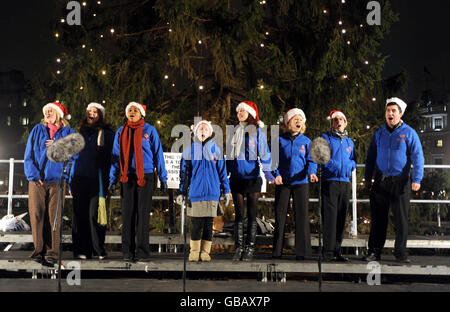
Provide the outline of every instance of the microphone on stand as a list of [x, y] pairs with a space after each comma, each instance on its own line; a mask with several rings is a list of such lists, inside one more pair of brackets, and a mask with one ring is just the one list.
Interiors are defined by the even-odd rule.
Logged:
[[60, 139], [56, 141], [51, 145], [47, 149], [46, 155], [51, 161], [56, 162], [66, 162], [75, 155], [79, 153], [84, 147], [85, 143], [84, 139], [82, 135], [78, 133], [73, 133]]
[[62, 212], [64, 197], [64, 175], [66, 171], [67, 163], [72, 157], [80, 152], [85, 146], [85, 142], [83, 136], [78, 133], [73, 133], [55, 141], [52, 145], [50, 145], [47, 149], [46, 155], [50, 161], [58, 163], [63, 162], [63, 171], [59, 183], [59, 192], [56, 215], [55, 216], [53, 231], [56, 231], [58, 222], [58, 217], [59, 215], [60, 226], [59, 241], [58, 268], [58, 292], [61, 292], [61, 278], [62, 246], [63, 243], [62, 238], [63, 223]]
[[316, 137], [310, 145], [310, 154], [313, 161], [318, 164], [319, 191], [318, 217], [319, 221], [319, 256], [318, 260], [319, 278], [319, 292], [321, 292], [322, 284], [322, 272], [321, 268], [322, 252], [322, 237], [321, 233], [322, 231], [321, 226], [322, 222], [321, 218], [321, 207], [322, 203], [321, 184], [322, 183], [321, 178], [322, 173], [321, 170], [321, 165], [327, 164], [330, 160], [331, 156], [331, 151], [328, 143], [325, 139], [321, 137]]

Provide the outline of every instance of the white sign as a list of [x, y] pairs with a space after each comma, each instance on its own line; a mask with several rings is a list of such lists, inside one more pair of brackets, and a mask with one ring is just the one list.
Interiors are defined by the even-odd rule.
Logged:
[[[168, 188], [171, 189], [179, 189], [179, 185], [180, 181], [179, 180], [180, 166], [182, 155], [182, 153], [174, 153], [164, 152], [165, 168], [166, 168], [168, 180], [167, 179]], [[159, 184], [160, 183], [158, 179], [158, 186]]]

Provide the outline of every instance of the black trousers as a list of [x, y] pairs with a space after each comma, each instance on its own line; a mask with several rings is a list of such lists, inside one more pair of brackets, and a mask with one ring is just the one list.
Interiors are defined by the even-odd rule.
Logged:
[[389, 216], [389, 209], [392, 210], [395, 233], [395, 242], [394, 255], [400, 257], [406, 255], [406, 249], [408, 230], [408, 219], [410, 199], [410, 184], [408, 178], [404, 178], [390, 177], [383, 179], [379, 177], [375, 182], [372, 188], [370, 196], [371, 226], [369, 240], [368, 244], [369, 252], [380, 252], [385, 243]]
[[295, 244], [296, 256], [309, 256], [312, 254], [310, 232], [308, 208], [309, 208], [309, 184], [301, 184], [292, 186], [277, 185], [275, 189], [275, 225], [273, 243], [273, 256], [277, 257], [281, 256], [284, 242], [284, 237], [287, 212], [291, 196], [293, 197], [293, 201], [295, 220]]
[[150, 253], [149, 242], [150, 213], [152, 205], [152, 199], [154, 188], [154, 173], [149, 173], [144, 175], [146, 183], [143, 187], [137, 185], [137, 177], [132, 175], [128, 175], [128, 182], [122, 184], [121, 192], [122, 200], [122, 251], [124, 255], [141, 258], [149, 257]]
[[347, 212], [349, 204], [350, 192], [350, 183], [337, 181], [324, 181], [322, 184], [322, 206], [321, 208], [323, 224], [323, 253], [332, 256], [340, 253], [341, 246], [343, 239]]
[[71, 187], [73, 198], [73, 212], [72, 229], [73, 251], [75, 257], [81, 254], [86, 255], [89, 259], [92, 255], [97, 256], [105, 256], [106, 254], [104, 247], [106, 227], [102, 226], [97, 223], [98, 215], [99, 193], [99, 183], [98, 179], [93, 179], [75, 176], [72, 181]]
[[192, 226], [191, 235], [191, 240], [199, 240], [212, 241], [213, 229], [213, 217], [191, 217]]

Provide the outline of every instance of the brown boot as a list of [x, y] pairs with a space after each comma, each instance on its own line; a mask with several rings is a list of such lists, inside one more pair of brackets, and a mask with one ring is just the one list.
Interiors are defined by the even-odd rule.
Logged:
[[200, 249], [201, 241], [199, 240], [190, 240], [190, 246], [189, 261], [197, 262], [199, 261], [200, 253]]
[[211, 261], [210, 252], [212, 244], [212, 241], [208, 241], [202, 240], [201, 243], [201, 251], [200, 255], [201, 261], [206, 262], [207, 262]]

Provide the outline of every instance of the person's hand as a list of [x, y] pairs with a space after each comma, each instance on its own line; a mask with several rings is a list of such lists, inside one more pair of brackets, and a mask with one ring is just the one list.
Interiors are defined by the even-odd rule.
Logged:
[[272, 183], [275, 179], [275, 178], [271, 172], [269, 171], [265, 171], [263, 172], [266, 180], [270, 183]]
[[313, 183], [318, 182], [319, 180], [316, 174], [311, 174], [310, 177], [310, 182]]
[[35, 182], [37, 186], [42, 186], [43, 184], [42, 180], [37, 180], [39, 181]]
[[229, 192], [228, 194], [225, 194], [225, 206], [228, 206], [231, 200], [232, 200], [232, 196]]
[[161, 182], [161, 186], [160, 187], [161, 191], [165, 193], [168, 189], [168, 187], [167, 182]]
[[277, 176], [275, 179], [275, 184], [278, 185], [282, 185], [283, 183], [282, 178], [281, 176]]
[[418, 183], [412, 183], [411, 186], [412, 191], [418, 191], [420, 189], [421, 185]]
[[185, 200], [183, 195], [181, 194], [179, 194], [176, 198], [176, 203], [181, 206], [183, 206], [185, 204]]
[[46, 140], [45, 145], [48, 147], [54, 143], [54, 140], [50, 139], [51, 140]]
[[108, 193], [111, 195], [113, 195], [115, 192], [116, 185], [112, 183], [110, 183], [108, 187]]
[[72, 194], [72, 191], [70, 189], [68, 192], [70, 196], [74, 196]]

